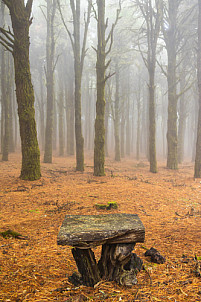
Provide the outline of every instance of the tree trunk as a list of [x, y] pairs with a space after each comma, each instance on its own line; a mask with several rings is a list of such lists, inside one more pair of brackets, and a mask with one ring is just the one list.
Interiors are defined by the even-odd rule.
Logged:
[[186, 125], [186, 116], [187, 118], [186, 112], [186, 108], [185, 98], [183, 97], [181, 97], [180, 102], [179, 119], [178, 136], [178, 163], [182, 163], [184, 158], [184, 140]]
[[44, 86], [43, 73], [43, 69], [41, 65], [40, 74], [40, 98], [39, 102], [40, 114], [40, 134], [42, 150], [44, 151], [45, 145], [45, 120], [44, 103], [44, 92], [43, 88]]
[[105, 153], [104, 149], [105, 141], [105, 130], [104, 126], [105, 120], [104, 122], [105, 116], [105, 60], [106, 56], [105, 49], [106, 44], [105, 37], [105, 0], [97, 0], [98, 12], [98, 23], [97, 27], [98, 35], [97, 61], [96, 65], [97, 83], [97, 93], [96, 110], [95, 129], [94, 152], [94, 176], [101, 176], [105, 175], [105, 170], [104, 166], [105, 160]]
[[116, 74], [115, 72], [116, 85], [115, 102], [115, 113], [114, 126], [115, 144], [115, 161], [120, 161], [120, 146], [119, 129], [120, 120], [119, 115], [119, 80], [119, 69], [118, 62], [116, 62], [115, 68]]
[[126, 122], [126, 155], [130, 156], [130, 142], [131, 138], [130, 133], [130, 69], [128, 69], [128, 78], [127, 89], [127, 93], [126, 110], [126, 117], [127, 115]]
[[140, 89], [141, 89], [139, 84], [139, 96], [137, 98], [137, 133], [136, 150], [136, 159], [139, 160], [140, 158], [140, 138], [141, 130], [140, 132], [141, 124], [141, 102]]
[[11, 96], [10, 91], [11, 87], [10, 86], [10, 69], [9, 54], [7, 54], [4, 58], [7, 62], [6, 67], [4, 71], [3, 76], [5, 77], [5, 81], [6, 87], [5, 86], [6, 91], [5, 92], [3, 87], [3, 93], [5, 93], [4, 98], [5, 96], [4, 103], [4, 128], [3, 147], [2, 160], [4, 161], [8, 161], [9, 149], [10, 128], [10, 119], [9, 115], [10, 107], [11, 100], [10, 99]]
[[67, 133], [67, 155], [74, 155], [74, 151], [75, 147], [74, 145], [75, 135], [75, 116], [74, 103], [73, 90], [74, 86], [73, 82], [73, 78], [70, 76], [67, 88], [69, 89], [65, 89], [66, 108], [66, 115]]
[[201, 178], [201, 1], [199, 0], [198, 1], [199, 10], [198, 19], [198, 45], [197, 64], [197, 77], [198, 83], [199, 103], [199, 112], [198, 117], [197, 134], [196, 153], [195, 157], [194, 176], [196, 178]]
[[[109, 156], [108, 147], [108, 140], [109, 124], [109, 110], [110, 110], [109, 106], [109, 102], [110, 101], [106, 101], [105, 110], [105, 156], [107, 157]], [[107, 100], [107, 96], [106, 99]]]
[[177, 142], [178, 144], [177, 131], [177, 105], [176, 82], [176, 31], [177, 9], [177, 1], [173, 0], [169, 0], [169, 29], [167, 32], [167, 38], [165, 39], [167, 48], [168, 62], [168, 71], [167, 75], [168, 79], [168, 111], [167, 134], [167, 168], [172, 169], [177, 169], [178, 167]]
[[[155, 113], [155, 91], [154, 76], [155, 74], [153, 70], [151, 68], [149, 71], [149, 154], [150, 168], [150, 172], [155, 173], [157, 172], [156, 150], [156, 139], [155, 134], [156, 130]], [[155, 68], [155, 67], [156, 66], [152, 67]]]
[[54, 21], [56, 9], [56, 0], [47, 0], [47, 28], [46, 51], [47, 69], [46, 74], [47, 96], [46, 122], [45, 139], [44, 163], [52, 163], [52, 147], [53, 127], [53, 117], [54, 95], [54, 55], [55, 51], [54, 30]]
[[125, 156], [125, 112], [124, 112], [125, 110], [124, 103], [122, 107], [121, 118], [121, 158], [124, 158]]
[[[63, 85], [61, 85], [59, 95], [59, 156], [63, 156], [64, 154], [64, 111], [63, 94]], [[62, 81], [61, 79], [60, 81]]]
[[82, 131], [81, 114], [81, 76], [80, 63], [75, 58], [75, 128], [76, 148], [76, 170], [79, 171], [84, 171], [84, 139], [82, 135]]
[[9, 96], [10, 100], [9, 113], [9, 150], [10, 152], [14, 152], [15, 151], [14, 134], [13, 120], [14, 118], [14, 83], [14, 69], [13, 62], [11, 56], [9, 57], [10, 65], [10, 85]]
[[[6, 92], [6, 75], [5, 56], [5, 51], [2, 45], [1, 50], [1, 149], [1, 153], [3, 153], [4, 137], [4, 130], [5, 112]], [[0, 21], [0, 25], [1, 27], [5, 25], [5, 4], [3, 3], [1, 3], [1, 13], [0, 17], [1, 17]]]
[[85, 249], [73, 248], [72, 250], [73, 256], [76, 262], [78, 269], [79, 273], [80, 272], [84, 285], [93, 287], [93, 286], [101, 280], [100, 275], [96, 261], [93, 251], [90, 249]]
[[74, 61], [75, 83], [75, 129], [76, 151], [76, 170], [79, 171], [84, 171], [84, 139], [82, 133], [81, 110], [81, 86], [82, 74], [83, 62], [81, 62], [80, 49], [80, 0], [76, 0], [76, 7], [74, 1], [75, 0], [71, 0], [70, 2], [73, 15], [74, 41]]
[[14, 35], [14, 45], [13, 52], [15, 71], [16, 94], [18, 105], [18, 112], [19, 118], [22, 153], [22, 161], [21, 178], [25, 180], [34, 180], [39, 179], [41, 175], [40, 170], [40, 154], [38, 145], [36, 128], [34, 104], [34, 93], [31, 81], [31, 77], [29, 59], [29, 44], [30, 46], [29, 35], [30, 17], [32, 6], [32, 1], [28, 1], [25, 8], [24, 1], [12, 1], [2, 0], [9, 7]]

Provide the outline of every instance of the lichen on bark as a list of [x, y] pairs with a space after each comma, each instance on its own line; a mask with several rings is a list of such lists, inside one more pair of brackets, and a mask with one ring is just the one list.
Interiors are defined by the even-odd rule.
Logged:
[[30, 18], [32, 6], [32, 1], [29, 0], [25, 7], [24, 1], [3, 1], [8, 7], [10, 12], [13, 31], [13, 49], [12, 53], [14, 58], [15, 76], [16, 92], [18, 107], [18, 112], [20, 128], [21, 145], [22, 153], [22, 165], [20, 177], [25, 180], [35, 180], [41, 178], [40, 165], [40, 153], [38, 144], [36, 126], [35, 117], [34, 100], [35, 102], [34, 92], [31, 80], [29, 57], [29, 48], [30, 44], [29, 37], [29, 29], [31, 22]]

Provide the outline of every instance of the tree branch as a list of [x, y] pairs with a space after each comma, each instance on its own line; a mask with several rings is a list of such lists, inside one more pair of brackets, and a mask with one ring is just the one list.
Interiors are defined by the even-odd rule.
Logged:
[[13, 50], [11, 50], [7, 44], [3, 42], [3, 39], [0, 35], [0, 44], [4, 47], [5, 47], [6, 50], [13, 54]]
[[5, 5], [10, 9], [11, 7], [11, 0], [2, 0]]
[[86, 44], [88, 29], [90, 21], [90, 18], [92, 6], [92, 0], [88, 0], [88, 4], [87, 19], [85, 22], [84, 36], [83, 41], [81, 56], [81, 74], [83, 70], [84, 60], [87, 50], [86, 49]]
[[[9, 31], [5, 30], [5, 29], [0, 27], [0, 31], [14, 46], [14, 35], [10, 32], [10, 28]], [[10, 37], [11, 35], [12, 37], [13, 38]]]
[[74, 42], [72, 36], [72, 35], [69, 30], [66, 24], [61, 10], [60, 2], [61, 1], [57, 0], [59, 10], [62, 21], [68, 35], [70, 39], [73, 50], [74, 53], [75, 51], [75, 47]]
[[28, 14], [28, 17], [30, 17], [32, 9], [33, 0], [28, 0], [26, 6], [26, 8], [25, 8]]
[[[107, 38], [106, 39], [106, 46], [107, 44], [110, 40], [110, 45], [107, 52], [106, 53], [106, 57], [110, 52], [112, 47], [113, 41], [113, 37], [114, 29], [117, 24], [118, 20], [120, 19], [121, 5], [121, 1], [119, 1], [119, 7], [116, 12], [116, 18], [114, 23], [113, 23], [110, 31]], [[106, 24], [107, 26], [107, 21]]]

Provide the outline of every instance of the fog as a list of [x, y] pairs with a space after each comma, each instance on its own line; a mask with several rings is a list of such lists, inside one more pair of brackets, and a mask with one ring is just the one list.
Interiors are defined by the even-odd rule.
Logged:
[[[198, 112], [197, 66], [197, 28], [198, 10], [196, 1], [161, 1], [161, 8], [158, 1], [152, 0], [149, 4], [145, 1], [139, 0], [105, 1], [106, 44], [105, 71], [105, 106], [104, 110], [105, 142], [105, 155], [117, 160], [129, 156], [138, 160], [150, 159], [151, 151], [155, 161], [166, 160], [168, 168], [177, 168], [177, 164], [186, 161], [195, 161]], [[87, 23], [88, 1], [81, 1], [80, 7], [79, 42], [79, 59], [77, 63], [79, 67], [83, 64], [83, 71], [75, 73], [76, 41], [76, 36], [73, 11], [68, 0], [53, 1], [34, 0], [32, 10], [32, 23], [30, 27], [30, 58], [32, 81], [34, 87], [35, 101], [35, 112], [38, 138], [41, 154], [45, 151], [47, 141], [45, 136], [50, 135], [52, 139], [52, 147], [54, 156], [64, 156], [76, 154], [76, 121], [75, 112], [77, 81], [76, 77], [81, 76], [79, 93], [81, 98], [81, 134], [84, 139], [84, 152], [93, 156], [94, 148], [97, 90], [97, 71], [98, 35], [97, 30], [98, 12], [96, 3], [92, 4], [88, 29], [85, 37], [85, 27]], [[14, 72], [12, 67], [10, 72], [12, 79], [12, 115], [14, 150], [20, 150], [20, 139], [17, 115], [17, 108], [14, 91]], [[48, 98], [52, 98], [52, 117], [51, 126], [46, 126], [48, 122]], [[0, 107], [1, 119], [1, 137], [3, 137], [3, 106], [1, 101]], [[11, 25], [7, 8], [5, 14], [5, 28]], [[82, 58], [83, 41], [86, 37], [85, 54], [83, 63]], [[48, 135], [47, 127], [52, 128], [52, 132]], [[52, 82], [48, 82], [49, 77], [52, 77]], [[3, 143], [1, 138], [1, 149]]]

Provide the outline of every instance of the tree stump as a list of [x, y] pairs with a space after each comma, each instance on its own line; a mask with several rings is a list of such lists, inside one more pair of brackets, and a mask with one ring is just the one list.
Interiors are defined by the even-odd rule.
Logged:
[[93, 251], [90, 249], [85, 249], [73, 248], [72, 251], [73, 256], [76, 262], [77, 267], [80, 274], [81, 274], [81, 278], [84, 285], [92, 287], [101, 280], [99, 271]]
[[[102, 247], [102, 252], [100, 260], [99, 259], [98, 265], [100, 272], [101, 278], [112, 281], [116, 281], [118, 284], [122, 285], [131, 286], [135, 284], [136, 284], [136, 271], [128, 265], [131, 260], [132, 252], [134, 248], [135, 244], [104, 244]], [[127, 265], [127, 269], [125, 269], [125, 265]]]
[[[108, 215], [66, 215], [66, 216], [60, 230], [57, 242], [62, 245], [69, 245], [73, 246], [72, 252], [81, 276], [81, 284], [92, 287], [102, 279], [113, 280], [122, 285], [131, 286], [137, 283], [136, 274], [138, 270], [136, 269], [134, 257], [132, 253], [136, 242], [144, 242], [145, 232], [144, 226], [138, 216], [133, 214], [112, 214]], [[97, 264], [92, 248], [99, 245], [102, 245], [102, 252], [101, 257]]]

